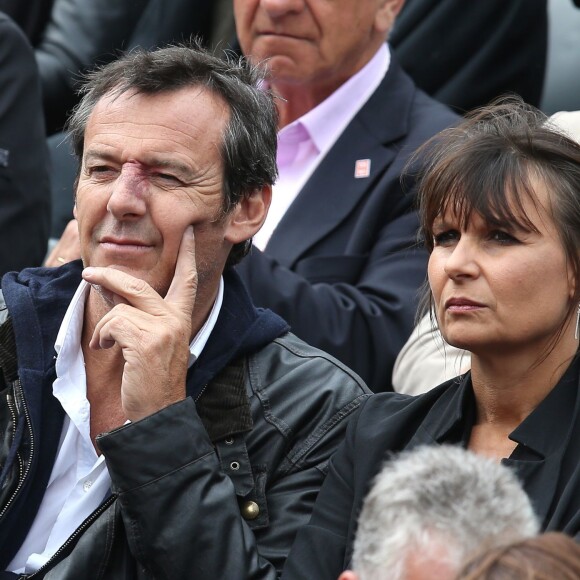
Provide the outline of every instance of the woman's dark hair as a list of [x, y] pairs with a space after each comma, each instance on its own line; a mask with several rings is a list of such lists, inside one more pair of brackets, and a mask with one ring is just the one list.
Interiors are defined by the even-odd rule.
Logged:
[[[422, 236], [429, 253], [433, 250], [433, 222], [449, 208], [457, 215], [462, 227], [467, 226], [474, 213], [496, 227], [517, 226], [531, 231], [536, 230], [524, 208], [524, 200], [530, 199], [537, 208], [539, 203], [535, 190], [539, 183], [547, 188], [549, 196], [549, 210], [561, 239], [567, 260], [577, 280], [576, 295], [570, 305], [570, 314], [580, 299], [580, 145], [555, 126], [541, 111], [525, 103], [518, 97], [502, 97], [487, 106], [473, 111], [458, 125], [443, 131], [423, 145], [412, 160], [413, 166], [419, 166], [418, 191]], [[431, 306], [431, 293], [427, 292], [423, 301], [422, 314]]]
[[526, 539], [500, 547], [492, 549], [477, 556], [467, 563], [457, 576], [456, 580], [573, 580], [580, 578], [580, 546], [570, 537], [560, 532], [551, 532], [531, 538]]

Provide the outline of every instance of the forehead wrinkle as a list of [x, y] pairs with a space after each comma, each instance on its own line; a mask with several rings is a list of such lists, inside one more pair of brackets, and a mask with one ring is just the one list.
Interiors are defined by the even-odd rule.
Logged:
[[[163, 139], [175, 142], [177, 136], [181, 136], [188, 140], [197, 140], [201, 137], [207, 139], [209, 136], [206, 127], [203, 122], [197, 124], [195, 118], [175, 118], [190, 130], [173, 125], [157, 122], [145, 121], [141, 122], [128, 114], [134, 108], [128, 107], [129, 111], [123, 119], [106, 120], [108, 116], [116, 116], [123, 112], [122, 108], [109, 108], [104, 105], [102, 110], [95, 109], [87, 126], [86, 135], [91, 129], [101, 136], [120, 136], [124, 139], [136, 139], [140, 140], [151, 139]], [[214, 145], [220, 145], [223, 140], [225, 131], [228, 125], [230, 114], [228, 104], [222, 101], [219, 107], [219, 113], [212, 114], [212, 122], [214, 126], [220, 124], [222, 125], [216, 138], [212, 140]], [[121, 135], [124, 126], [129, 127], [129, 133]], [[138, 134], [143, 129], [147, 130], [147, 134]], [[130, 127], [135, 128], [136, 132], [132, 134]]]

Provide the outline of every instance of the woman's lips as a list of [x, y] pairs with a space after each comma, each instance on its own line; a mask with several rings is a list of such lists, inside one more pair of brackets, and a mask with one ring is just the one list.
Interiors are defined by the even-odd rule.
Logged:
[[460, 312], [464, 311], [468, 311], [480, 309], [485, 307], [485, 305], [476, 301], [471, 300], [466, 298], [450, 298], [445, 303], [445, 309], [449, 311]]

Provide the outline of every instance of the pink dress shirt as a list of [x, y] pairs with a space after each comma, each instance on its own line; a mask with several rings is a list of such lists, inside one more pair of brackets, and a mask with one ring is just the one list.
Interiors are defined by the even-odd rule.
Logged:
[[350, 122], [374, 92], [387, 72], [390, 61], [390, 52], [386, 42], [365, 66], [316, 107], [279, 131], [277, 160], [279, 172], [279, 177], [273, 189], [272, 202], [266, 221], [260, 230], [254, 237], [253, 242], [261, 251], [265, 248], [272, 234], [288, 209], [318, 165]]

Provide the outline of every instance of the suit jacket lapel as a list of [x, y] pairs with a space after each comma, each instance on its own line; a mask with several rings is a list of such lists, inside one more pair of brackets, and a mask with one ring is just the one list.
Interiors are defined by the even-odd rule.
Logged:
[[[349, 125], [322, 161], [290, 207], [274, 232], [267, 246], [267, 253], [289, 268], [312, 246], [340, 224], [358, 204], [368, 191], [373, 189], [385, 170], [392, 162], [398, 150], [396, 143], [408, 134], [409, 113], [412, 103], [415, 86], [393, 58], [387, 73], [378, 88]], [[370, 173], [368, 177], [354, 178], [356, 160], [370, 159]]]

